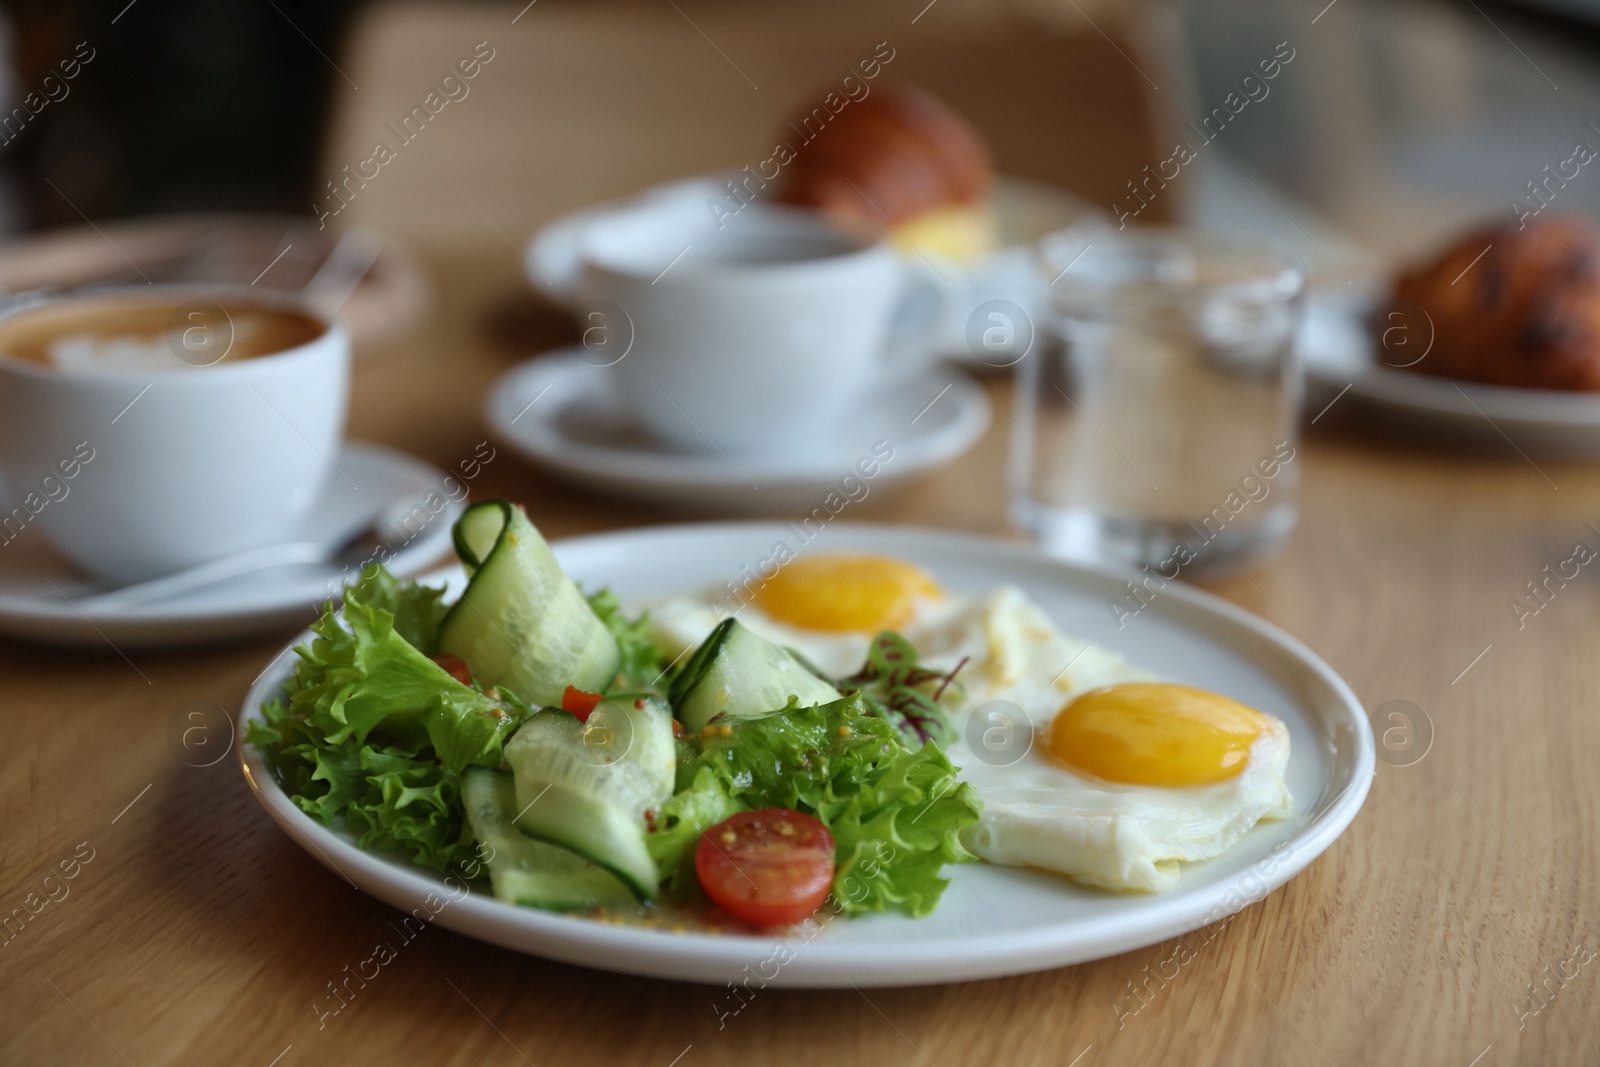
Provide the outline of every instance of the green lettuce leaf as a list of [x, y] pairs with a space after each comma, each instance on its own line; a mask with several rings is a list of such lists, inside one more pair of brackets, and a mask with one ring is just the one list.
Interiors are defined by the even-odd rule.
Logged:
[[737, 810], [784, 806], [816, 815], [831, 831], [836, 843], [835, 903], [846, 913], [896, 909], [918, 917], [932, 912], [949, 881], [940, 874], [944, 865], [974, 859], [959, 843], [959, 830], [978, 821], [982, 807], [972, 787], [959, 781], [954, 768], [935, 742], [907, 748], [894, 724], [869, 713], [860, 693], [832, 703], [806, 709], [790, 708], [766, 717], [729, 724], [730, 735], [691, 738], [681, 745], [677, 794], [664, 806], [651, 839], [652, 852], [669, 879], [682, 871], [702, 830]]
[[630, 620], [624, 615], [618, 598], [608, 589], [602, 589], [586, 597], [590, 607], [613, 636], [619, 652], [618, 681], [608, 688], [608, 692], [654, 690], [665, 665], [660, 651], [648, 635], [648, 612]]
[[293, 802], [328, 825], [341, 819], [363, 847], [406, 851], [420, 864], [438, 869], [473, 859], [472, 845], [464, 841], [458, 774], [469, 764], [499, 766], [503, 744], [527, 710], [507, 694], [491, 697], [455, 680], [401, 633], [402, 625], [426, 645], [438, 628], [437, 591], [402, 585], [376, 566], [346, 589], [343, 626], [330, 601], [313, 630], [317, 637], [296, 649], [300, 660], [280, 699], [264, 704], [261, 723], [251, 725], [245, 740], [263, 748]]
[[688, 786], [665, 801], [654, 819], [654, 829], [646, 838], [648, 848], [659, 869], [663, 885], [679, 897], [696, 895], [698, 883], [693, 863], [694, 851], [701, 834], [715, 824], [748, 807], [730, 795], [727, 781], [710, 766], [702, 766], [693, 772], [694, 776]]
[[438, 631], [451, 606], [442, 600], [446, 590], [397, 579], [379, 564], [370, 563], [361, 572], [352, 594], [369, 608], [387, 611], [394, 617], [393, 628], [405, 640], [427, 656], [437, 655]]

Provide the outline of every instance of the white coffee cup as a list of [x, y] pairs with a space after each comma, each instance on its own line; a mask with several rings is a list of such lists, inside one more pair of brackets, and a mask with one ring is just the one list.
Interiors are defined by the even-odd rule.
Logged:
[[[15, 316], [76, 301], [148, 301], [182, 306], [185, 327], [169, 361], [148, 358], [138, 366], [71, 368], [0, 356], [0, 542], [41, 534], [72, 563], [91, 574], [122, 583], [147, 579], [283, 540], [292, 534], [335, 469], [345, 421], [351, 347], [346, 329], [290, 296], [237, 288], [185, 285], [104, 290], [26, 301], [0, 312], [0, 331]], [[269, 354], [227, 360], [221, 347], [231, 336], [223, 308], [238, 303], [303, 313], [323, 328], [306, 342]]]
[[658, 439], [681, 450], [750, 453], [783, 449], [830, 430], [872, 391], [912, 375], [932, 361], [925, 340], [938, 321], [944, 299], [931, 272], [909, 264], [883, 243], [869, 243], [836, 231], [811, 212], [754, 204], [720, 227], [708, 212], [701, 216], [647, 203], [602, 217], [586, 226], [579, 241], [585, 339], [592, 361], [612, 365], [620, 398], [628, 410]]

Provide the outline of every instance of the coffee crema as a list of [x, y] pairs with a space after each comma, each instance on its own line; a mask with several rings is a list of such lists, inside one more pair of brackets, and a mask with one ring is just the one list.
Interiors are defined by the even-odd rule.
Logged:
[[0, 354], [62, 370], [83, 371], [154, 371], [208, 366], [277, 354], [310, 342], [329, 329], [322, 320], [300, 311], [238, 301], [211, 302], [202, 298], [179, 301], [114, 298], [80, 298], [47, 304], [0, 320]]

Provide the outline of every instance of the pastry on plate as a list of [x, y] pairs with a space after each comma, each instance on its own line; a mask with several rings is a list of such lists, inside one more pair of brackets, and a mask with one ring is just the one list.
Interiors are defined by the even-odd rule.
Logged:
[[[1583, 219], [1555, 217], [1518, 226], [1510, 223], [1474, 230], [1425, 263], [1414, 265], [1399, 276], [1388, 304], [1379, 308], [1376, 324], [1388, 364], [1419, 373], [1489, 384], [1553, 390], [1600, 392], [1600, 229]], [[1431, 321], [1432, 344], [1425, 357], [1405, 365], [1386, 342], [1394, 325], [1407, 330]]]
[[907, 87], [876, 87], [867, 97], [849, 102], [822, 125], [813, 110], [789, 126], [802, 137], [781, 176], [775, 198], [781, 202], [819, 209], [847, 228], [875, 236], [885, 236], [902, 246], [959, 260], [972, 259], [993, 251], [998, 244], [997, 223], [990, 198], [995, 173], [986, 144], [967, 121], [925, 90]]

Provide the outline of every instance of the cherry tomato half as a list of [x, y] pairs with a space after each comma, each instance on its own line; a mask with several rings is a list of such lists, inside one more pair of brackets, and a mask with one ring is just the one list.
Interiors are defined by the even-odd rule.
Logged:
[[778, 926], [798, 922], [817, 910], [830, 890], [834, 873], [835, 843], [827, 828], [813, 816], [780, 807], [738, 813], [705, 831], [697, 844], [695, 863], [699, 883], [711, 900], [734, 917], [758, 926]]

